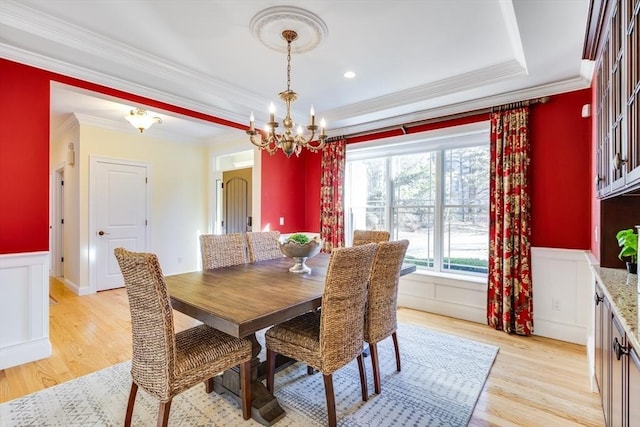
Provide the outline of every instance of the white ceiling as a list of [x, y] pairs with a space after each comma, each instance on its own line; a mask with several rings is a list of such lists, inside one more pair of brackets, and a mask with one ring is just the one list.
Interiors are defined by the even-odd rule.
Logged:
[[[292, 54], [291, 87], [299, 96], [293, 107], [294, 119], [306, 124], [310, 105], [327, 120], [329, 136], [352, 133], [588, 87], [590, 83], [592, 65], [581, 58], [590, 0], [289, 0], [207, 0], [0, 0], [0, 56], [245, 125], [252, 111], [259, 127], [266, 121], [271, 100], [281, 114], [285, 107], [276, 95], [286, 89], [286, 54], [266, 48], [253, 34], [249, 24], [255, 15], [272, 6], [295, 6], [315, 14], [326, 24], [327, 36], [313, 51]], [[135, 132], [122, 118], [135, 104], [58, 84], [52, 90], [52, 129], [54, 133], [74, 112], [79, 120], [106, 126], [121, 126]], [[152, 110], [164, 120], [144, 133], [177, 134], [187, 139], [208, 143], [246, 138], [242, 130], [201, 121], [164, 111]], [[348, 81], [342, 74], [351, 69], [357, 77]]]

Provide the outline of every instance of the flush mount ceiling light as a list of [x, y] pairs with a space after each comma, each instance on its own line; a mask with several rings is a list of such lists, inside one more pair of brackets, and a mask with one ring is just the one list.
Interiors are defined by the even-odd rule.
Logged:
[[[315, 48], [326, 35], [327, 31], [326, 26], [317, 16], [303, 9], [292, 7], [275, 7], [264, 10], [252, 19], [251, 26], [255, 36], [266, 46], [275, 50], [280, 50], [284, 44], [282, 40], [286, 41], [287, 65], [287, 89], [279, 94], [280, 99], [286, 104], [286, 114], [282, 122], [283, 132], [279, 134], [275, 131], [279, 125], [275, 115], [275, 107], [272, 102], [269, 109], [269, 119], [263, 132], [255, 130], [255, 119], [252, 112], [250, 117], [248, 134], [250, 142], [259, 148], [273, 154], [280, 148], [288, 158], [294, 152], [298, 157], [304, 147], [315, 153], [324, 148], [327, 136], [325, 132], [325, 123], [323, 118], [318, 126], [315, 122], [315, 112], [311, 105], [309, 124], [305, 128], [309, 132], [306, 136], [301, 124], [296, 125], [291, 115], [291, 105], [297, 98], [297, 93], [291, 90], [290, 83], [292, 42], [299, 40], [301, 34], [303, 39], [295, 52], [305, 52]], [[273, 39], [274, 34], [281, 34], [277, 41]], [[314, 139], [319, 128], [320, 132], [316, 141]]]
[[162, 122], [161, 118], [155, 117], [150, 116], [146, 110], [139, 108], [134, 109], [136, 110], [131, 110], [129, 114], [125, 116], [125, 119], [134, 127], [140, 131], [141, 133], [155, 123], [161, 124]]

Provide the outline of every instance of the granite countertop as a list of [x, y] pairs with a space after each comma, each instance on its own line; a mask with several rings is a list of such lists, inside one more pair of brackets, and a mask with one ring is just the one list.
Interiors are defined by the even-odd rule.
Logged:
[[622, 269], [607, 268], [591, 265], [592, 269], [608, 300], [611, 302], [612, 310], [624, 328], [631, 345], [637, 350], [640, 350], [640, 340], [638, 326], [640, 320], [638, 317], [638, 308], [640, 296], [638, 284], [639, 277], [635, 274], [629, 274], [626, 270]]

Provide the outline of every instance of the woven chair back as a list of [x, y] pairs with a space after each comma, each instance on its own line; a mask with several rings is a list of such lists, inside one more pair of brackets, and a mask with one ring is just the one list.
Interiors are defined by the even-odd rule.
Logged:
[[390, 235], [389, 231], [379, 230], [354, 230], [353, 235], [353, 241], [352, 246], [357, 246], [369, 243], [376, 243], [385, 241], [389, 241]]
[[368, 298], [365, 321], [364, 340], [370, 343], [375, 343], [391, 335], [397, 328], [397, 301], [399, 278], [402, 265], [409, 243], [407, 239], [398, 241], [384, 242], [379, 243], [373, 263], [369, 280]]
[[175, 334], [172, 309], [164, 278], [157, 256], [150, 253], [131, 252], [123, 248], [116, 248], [114, 252], [124, 279], [131, 313], [132, 343], [132, 358], [131, 373], [134, 380], [141, 387], [149, 392], [158, 396], [162, 396], [166, 394], [173, 375], [175, 363]]
[[277, 231], [271, 231], [267, 232], [247, 232], [246, 234], [249, 257], [249, 263], [280, 258], [284, 257], [283, 256], [278, 244], [280, 237], [280, 233]]
[[246, 238], [244, 233], [230, 233], [232, 234], [212, 235], [200, 235], [200, 242], [202, 261], [202, 268], [205, 270], [218, 268], [247, 263], [248, 259], [247, 252]]
[[376, 249], [376, 244], [368, 244], [355, 247], [334, 249], [331, 254], [326, 276], [322, 302], [320, 325], [320, 350], [324, 374], [332, 373], [362, 353], [364, 320], [368, 280]]

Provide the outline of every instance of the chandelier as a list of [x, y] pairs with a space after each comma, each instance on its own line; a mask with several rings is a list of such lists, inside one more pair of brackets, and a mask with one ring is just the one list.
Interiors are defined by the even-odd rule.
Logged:
[[[324, 148], [327, 136], [325, 132], [326, 123], [322, 118], [319, 128], [315, 123], [315, 113], [312, 105], [310, 111], [310, 124], [305, 127], [311, 133], [306, 137], [300, 124], [294, 132], [295, 123], [291, 117], [291, 105], [297, 98], [297, 94], [290, 89], [291, 53], [291, 43], [299, 37], [294, 30], [283, 30], [282, 35], [287, 42], [287, 90], [279, 93], [279, 97], [286, 105], [286, 115], [282, 121], [284, 132], [279, 134], [275, 131], [279, 125], [275, 118], [275, 106], [271, 102], [269, 110], [269, 120], [266, 124], [264, 132], [260, 132], [255, 129], [255, 118], [251, 112], [249, 128], [246, 132], [249, 136], [250, 142], [259, 148], [268, 152], [272, 155], [280, 148], [288, 158], [294, 153], [299, 156], [302, 148], [306, 148], [315, 153]], [[318, 139], [314, 141], [315, 133], [320, 128]]]
[[157, 117], [153, 117], [148, 114], [148, 112], [140, 108], [136, 108], [135, 110], [131, 110], [129, 114], [124, 117], [131, 125], [140, 131], [141, 133], [155, 123], [161, 124], [162, 122], [161, 118]]

